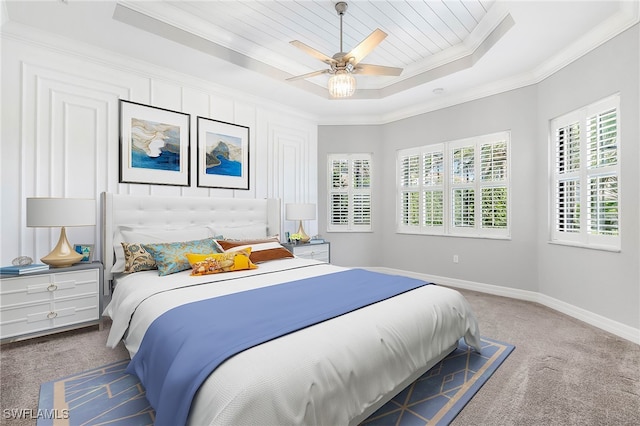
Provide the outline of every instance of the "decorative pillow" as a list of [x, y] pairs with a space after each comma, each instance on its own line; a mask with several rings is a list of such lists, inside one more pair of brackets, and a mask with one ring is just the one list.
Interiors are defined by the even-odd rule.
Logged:
[[251, 248], [247, 248], [239, 251], [223, 253], [199, 254], [189, 253], [186, 255], [192, 267], [192, 271], [191, 275], [204, 275], [243, 270], [254, 269], [258, 267], [252, 263], [250, 259]]
[[114, 244], [115, 262], [111, 269], [111, 273], [120, 273], [125, 271], [125, 254], [123, 250], [122, 242], [143, 244], [150, 243], [161, 243], [177, 241], [186, 241], [202, 239], [215, 236], [207, 226], [189, 226], [182, 228], [165, 228], [138, 226], [130, 226], [122, 225], [117, 227], [113, 240]]
[[146, 251], [142, 245], [138, 243], [131, 243], [121, 242], [125, 257], [125, 262], [124, 273], [131, 273], [157, 269], [157, 265], [152, 255]]
[[205, 254], [217, 252], [217, 244], [213, 238], [207, 238], [207, 239], [183, 242], [147, 244], [143, 244], [144, 249], [152, 255], [158, 267], [159, 275], [162, 276], [186, 270], [192, 268], [186, 256], [187, 253], [196, 253]]
[[250, 259], [254, 263], [259, 263], [278, 259], [291, 258], [295, 257], [291, 252], [281, 245], [277, 239], [270, 239], [266, 240], [253, 240], [237, 241], [217, 240], [218, 244], [223, 248], [225, 252], [232, 252], [245, 249], [247, 247], [251, 247]]

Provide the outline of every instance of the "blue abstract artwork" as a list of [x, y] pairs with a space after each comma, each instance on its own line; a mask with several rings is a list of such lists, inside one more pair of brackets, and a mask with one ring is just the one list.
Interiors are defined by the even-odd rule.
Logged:
[[135, 118], [131, 118], [131, 167], [167, 171], [180, 171], [180, 128], [179, 126]]
[[206, 132], [206, 174], [211, 175], [219, 175], [239, 177], [242, 176], [242, 139], [239, 137], [210, 132]]

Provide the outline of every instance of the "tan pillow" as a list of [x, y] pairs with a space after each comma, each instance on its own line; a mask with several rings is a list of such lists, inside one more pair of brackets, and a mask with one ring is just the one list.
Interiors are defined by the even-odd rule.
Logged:
[[149, 270], [157, 269], [157, 265], [152, 255], [144, 249], [142, 245], [138, 243], [131, 243], [121, 242], [125, 256], [125, 260], [124, 273], [131, 273]]

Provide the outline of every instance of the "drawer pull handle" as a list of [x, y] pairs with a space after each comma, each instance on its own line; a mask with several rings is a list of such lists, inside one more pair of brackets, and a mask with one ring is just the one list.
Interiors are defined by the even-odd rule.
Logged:
[[47, 318], [50, 319], [52, 319], [57, 317], [57, 313], [55, 312], [50, 312], [47, 314]]
[[52, 292], [58, 289], [57, 285], [53, 284], [51, 284], [48, 288], [47, 287], [48, 291]]

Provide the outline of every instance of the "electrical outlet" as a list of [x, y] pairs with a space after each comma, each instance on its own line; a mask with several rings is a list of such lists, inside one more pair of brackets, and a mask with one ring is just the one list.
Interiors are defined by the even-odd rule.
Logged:
[[453, 254], [453, 263], [457, 263], [455, 264], [459, 263], [459, 257], [456, 253], [454, 256]]

